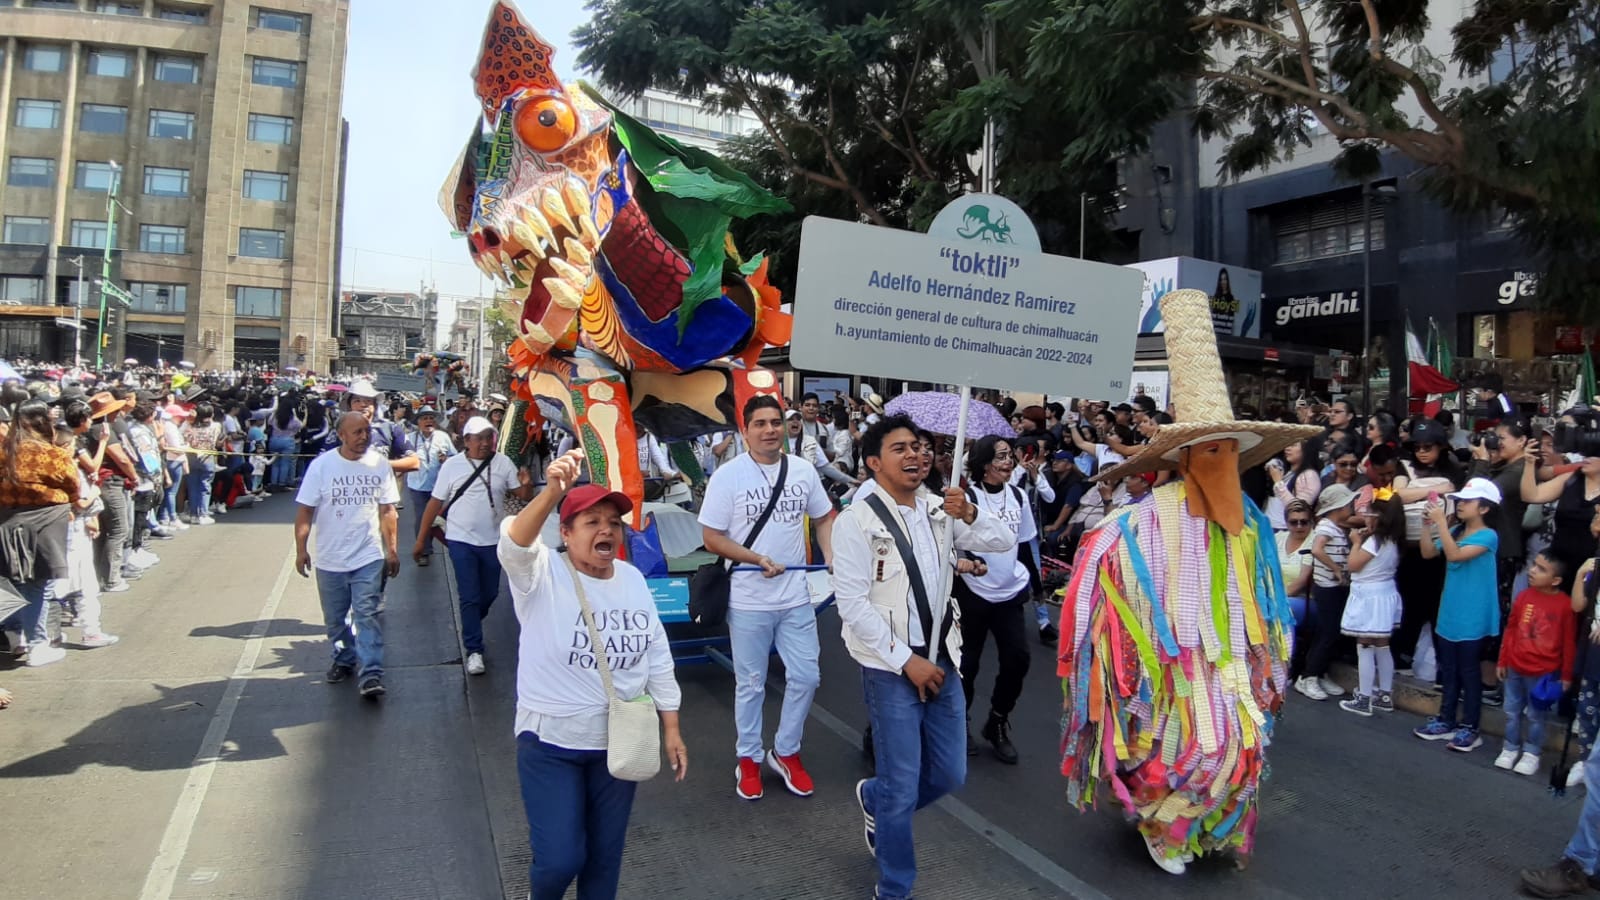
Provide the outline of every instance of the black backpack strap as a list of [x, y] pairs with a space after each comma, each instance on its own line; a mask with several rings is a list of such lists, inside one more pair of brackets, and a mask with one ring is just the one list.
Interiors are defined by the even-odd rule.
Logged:
[[[441, 507], [439, 515], [446, 515], [454, 503], [458, 501], [483, 472], [492, 462], [494, 455], [492, 454], [477, 466], [467, 479], [462, 482], [457, 488], [450, 500]], [[491, 508], [493, 508], [493, 500], [491, 495]], [[487, 486], [486, 492], [490, 490]]]
[[894, 538], [898, 551], [909, 576], [924, 640], [930, 642], [923, 655], [935, 658], [948, 630], [947, 626], [942, 628], [937, 636], [938, 644], [934, 643], [933, 619], [926, 587], [909, 538], [888, 509], [884, 501], [876, 492], [866, 497], [865, 502], [877, 515]]

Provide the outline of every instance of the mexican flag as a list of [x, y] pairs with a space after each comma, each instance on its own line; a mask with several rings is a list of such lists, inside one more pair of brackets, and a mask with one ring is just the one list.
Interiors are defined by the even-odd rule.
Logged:
[[1442, 409], [1443, 395], [1459, 391], [1459, 385], [1444, 374], [1453, 367], [1453, 359], [1435, 320], [1429, 319], [1428, 345], [1426, 349], [1413, 330], [1408, 317], [1405, 324], [1410, 397], [1424, 400], [1424, 412], [1431, 417]]

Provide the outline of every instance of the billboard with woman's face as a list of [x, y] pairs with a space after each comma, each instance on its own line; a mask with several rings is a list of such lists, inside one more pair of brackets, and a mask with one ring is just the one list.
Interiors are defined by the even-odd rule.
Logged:
[[1261, 326], [1261, 272], [1188, 257], [1174, 257], [1131, 264], [1145, 274], [1145, 288], [1141, 300], [1140, 333], [1158, 333], [1166, 330], [1159, 313], [1159, 300], [1165, 293], [1179, 289], [1195, 289], [1205, 291], [1211, 299], [1211, 309], [1214, 329], [1220, 335], [1259, 338]]

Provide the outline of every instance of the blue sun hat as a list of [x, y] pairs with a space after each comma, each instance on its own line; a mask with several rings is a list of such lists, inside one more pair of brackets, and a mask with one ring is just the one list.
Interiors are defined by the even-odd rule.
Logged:
[[1546, 710], [1554, 707], [1564, 692], [1561, 682], [1558, 676], [1554, 674], [1546, 674], [1538, 679], [1529, 692], [1529, 702], [1536, 709]]

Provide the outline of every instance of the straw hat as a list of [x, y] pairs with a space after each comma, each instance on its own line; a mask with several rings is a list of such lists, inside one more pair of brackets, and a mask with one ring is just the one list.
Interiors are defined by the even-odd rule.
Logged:
[[1131, 475], [1176, 468], [1182, 448], [1214, 440], [1233, 439], [1239, 442], [1241, 471], [1260, 464], [1289, 445], [1322, 433], [1320, 426], [1234, 420], [1210, 314], [1210, 300], [1203, 291], [1189, 289], [1170, 292], [1161, 299], [1162, 316], [1165, 322], [1170, 384], [1176, 419], [1172, 424], [1161, 425], [1152, 440], [1125, 461], [1099, 474], [1096, 480], [1116, 480]]

